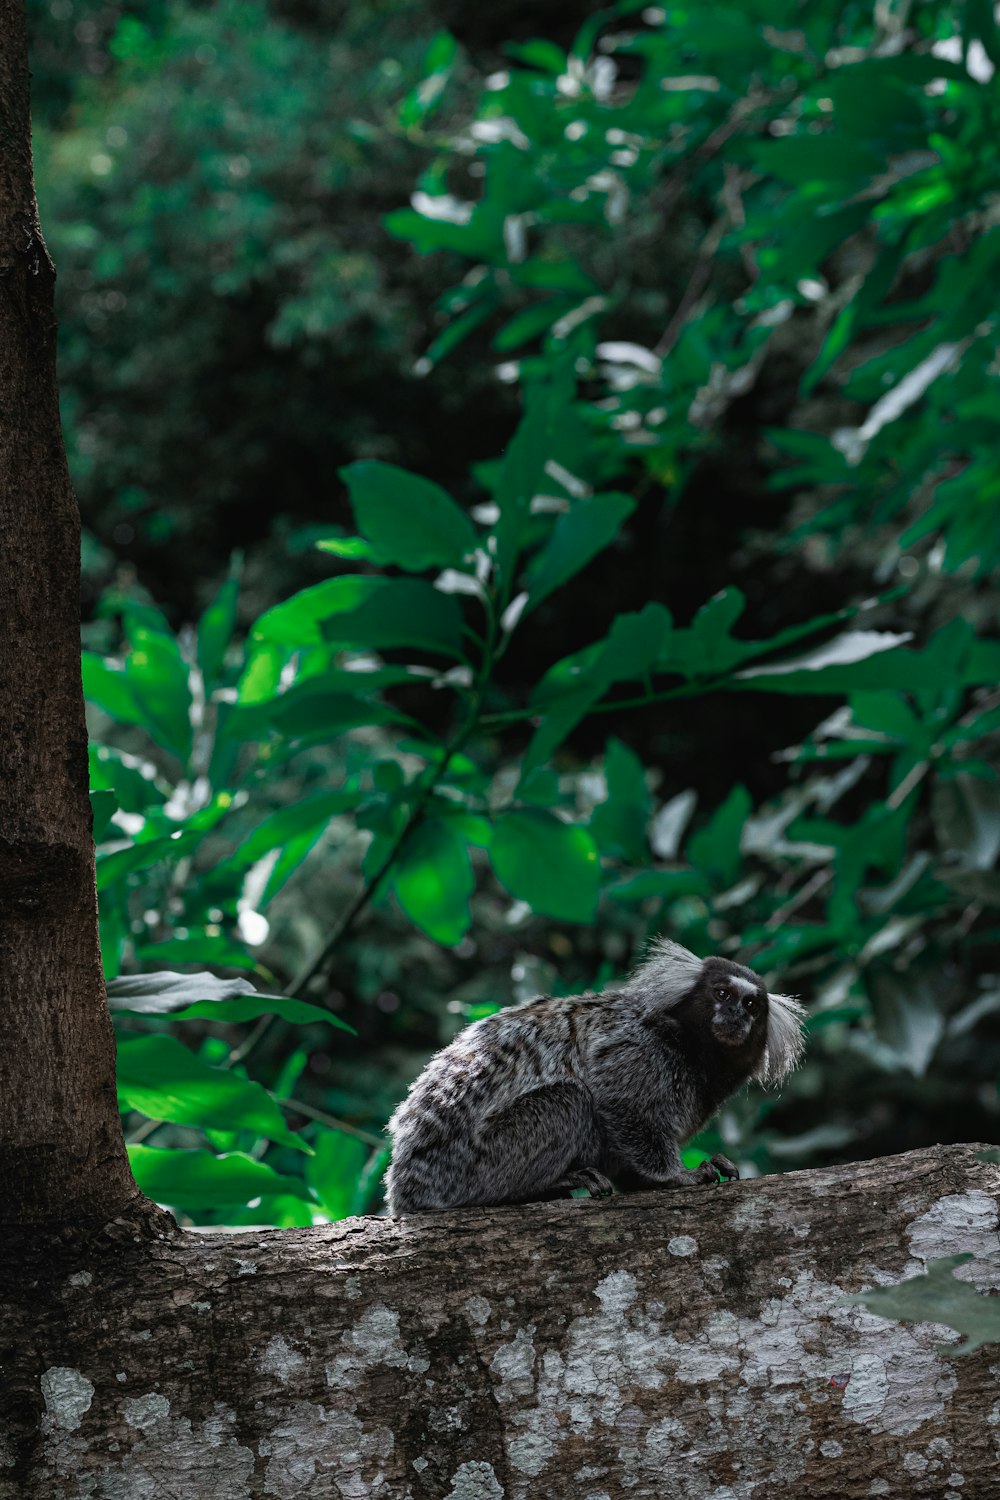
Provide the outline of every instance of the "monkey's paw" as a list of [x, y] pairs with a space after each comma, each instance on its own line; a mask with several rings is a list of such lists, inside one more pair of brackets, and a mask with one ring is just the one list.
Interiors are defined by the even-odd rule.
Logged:
[[595, 1168], [581, 1168], [570, 1171], [554, 1185], [558, 1189], [565, 1190], [584, 1189], [593, 1197], [599, 1198], [608, 1197], [613, 1194], [613, 1187], [611, 1182]]
[[739, 1180], [739, 1172], [736, 1166], [724, 1155], [718, 1154], [710, 1158], [711, 1164], [725, 1181], [734, 1180]]

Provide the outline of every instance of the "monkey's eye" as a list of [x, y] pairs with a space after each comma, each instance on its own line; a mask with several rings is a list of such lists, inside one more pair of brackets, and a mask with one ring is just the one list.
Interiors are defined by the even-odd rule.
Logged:
[[722, 986], [717, 986], [714, 990], [715, 998], [721, 1002], [729, 1002], [732, 998], [732, 992], [728, 987]]
[[753, 1010], [756, 1003], [756, 997], [750, 993], [745, 1000], [745, 1005], [748, 1010]]

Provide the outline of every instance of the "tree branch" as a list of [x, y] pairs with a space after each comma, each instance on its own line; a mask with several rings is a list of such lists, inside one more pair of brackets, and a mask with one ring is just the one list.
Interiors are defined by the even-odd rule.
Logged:
[[951, 1145], [873, 1161], [732, 1184], [587, 1200], [385, 1219], [355, 1219], [313, 1230], [190, 1233], [139, 1245], [114, 1233], [102, 1243], [7, 1246], [0, 1270], [0, 1306], [12, 1398], [0, 1414], [8, 1467], [0, 1467], [0, 1500], [66, 1500], [79, 1494], [330, 1497], [364, 1500], [776, 1500], [874, 1496], [994, 1500], [997, 1458], [995, 1347], [956, 1358], [939, 1347], [951, 1337], [939, 1324], [890, 1322], [844, 1300], [852, 1293], [912, 1276], [931, 1260], [965, 1251], [975, 1258], [958, 1273], [982, 1290], [1000, 1284], [997, 1236], [1000, 1169], [977, 1159], [975, 1147]]

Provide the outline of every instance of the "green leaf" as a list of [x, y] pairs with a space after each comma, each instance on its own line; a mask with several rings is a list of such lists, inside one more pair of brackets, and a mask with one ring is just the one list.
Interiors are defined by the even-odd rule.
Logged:
[[289, 1128], [277, 1106], [261, 1085], [226, 1071], [208, 1066], [174, 1037], [158, 1033], [132, 1041], [118, 1041], [118, 1092], [120, 1104], [153, 1118], [193, 1126], [237, 1131], [242, 1130], [309, 1153], [309, 1145]]
[[150, 762], [102, 744], [91, 743], [89, 750], [90, 783], [92, 790], [107, 790], [114, 793], [118, 807], [124, 811], [144, 813], [151, 805], [161, 805], [167, 800], [169, 789], [166, 783], [158, 780]]
[[522, 776], [546, 762], [566, 736], [614, 683], [647, 678], [665, 651], [671, 628], [671, 616], [659, 603], [648, 603], [641, 611], [617, 615], [604, 640], [558, 663], [546, 674], [533, 693], [533, 702], [545, 710], [545, 715], [522, 762]]
[[984, 1345], [1000, 1341], [1000, 1302], [979, 1292], [972, 1285], [954, 1278], [953, 1270], [975, 1258], [969, 1252], [929, 1261], [926, 1274], [916, 1276], [891, 1287], [877, 1287], [845, 1299], [883, 1317], [905, 1321], [940, 1323], [952, 1328], [965, 1337], [959, 1345], [938, 1345], [939, 1353], [968, 1354]]
[[264, 641], [250, 646], [246, 665], [237, 686], [237, 705], [252, 705], [272, 697], [277, 691], [287, 653], [272, 642]]
[[554, 590], [573, 577], [612, 542], [635, 508], [635, 501], [625, 493], [610, 492], [576, 500], [569, 511], [558, 518], [547, 543], [532, 560], [525, 575], [530, 597], [527, 609], [532, 609]]
[[[245, 971], [249, 974], [256, 973], [258, 969], [257, 961], [247, 949], [212, 923], [199, 927], [195, 926], [182, 928], [183, 935], [149, 943], [135, 935], [135, 961], [145, 970], [152, 971], [164, 964], [179, 963], [187, 965], [220, 966]], [[245, 985], [248, 992], [253, 988], [248, 980]]]
[[[339, 613], [349, 613], [368, 601], [383, 581], [379, 578], [346, 576], [334, 578], [300, 591], [287, 600], [269, 609], [254, 623], [251, 633], [256, 642], [274, 642], [296, 648], [311, 644], [322, 644], [324, 638], [319, 625]], [[267, 680], [274, 683], [281, 668], [275, 669], [272, 659], [268, 657], [265, 661]], [[255, 692], [249, 701], [260, 701], [261, 696], [271, 696], [274, 690], [272, 685], [263, 695]]]
[[731, 640], [731, 629], [745, 610], [745, 597], [740, 589], [731, 586], [717, 594], [701, 607], [687, 631], [674, 631], [668, 643], [668, 659], [671, 664], [676, 660], [686, 675], [705, 676], [723, 675], [745, 656], [749, 643]]
[[472, 920], [469, 902], [474, 886], [474, 879], [465, 843], [459, 838], [450, 821], [437, 820], [422, 823], [405, 844], [395, 866], [392, 883], [398, 902], [410, 920], [433, 940], [447, 946], [455, 946], [465, 935]]
[[[323, 677], [314, 677], [292, 685], [288, 690], [262, 702], [245, 706], [236, 704], [227, 715], [220, 736], [229, 741], [246, 742], [266, 737], [268, 729], [276, 729], [289, 740], [313, 742], [332, 739], [352, 729], [390, 723], [410, 723], [408, 717], [399, 710], [375, 698], [331, 690]], [[350, 674], [344, 673], [338, 679], [357, 677], [359, 690], [363, 691], [366, 673]]]
[[304, 1182], [299, 1179], [277, 1173], [274, 1169], [242, 1153], [219, 1155], [203, 1150], [175, 1150], [130, 1144], [128, 1151], [130, 1165], [140, 1190], [153, 1201], [169, 1206], [189, 1208], [212, 1208], [245, 1203], [260, 1196], [286, 1194], [308, 1201], [313, 1197]]
[[186, 764], [191, 752], [192, 732], [190, 717], [191, 699], [188, 669], [172, 636], [128, 622], [130, 650], [125, 663], [125, 673], [132, 695], [142, 712], [142, 725], [156, 742]]
[[770, 139], [753, 143], [750, 149], [753, 158], [764, 172], [799, 186], [806, 187], [821, 183], [829, 186], [831, 194], [843, 193], [850, 186], [861, 187], [873, 174], [885, 170], [885, 161], [876, 153], [863, 144], [846, 140], [841, 132], [820, 135], [801, 134], [777, 140]]
[[324, 1130], [315, 1141], [315, 1153], [306, 1166], [306, 1180], [318, 1198], [327, 1217], [332, 1221], [339, 1221], [359, 1211], [356, 1205], [359, 1183], [372, 1149], [364, 1142], [342, 1131]]
[[462, 614], [454, 596], [443, 594], [424, 581], [364, 576], [341, 576], [304, 590], [262, 615], [252, 628], [254, 640], [279, 642], [295, 648], [327, 642], [360, 648], [416, 647], [462, 659]]
[[90, 801], [92, 812], [93, 839], [96, 844], [100, 842], [111, 818], [118, 809], [117, 799], [113, 791], [107, 790], [90, 791]]
[[111, 717], [120, 723], [141, 724], [145, 722], [144, 712], [137, 702], [123, 666], [117, 666], [93, 652], [84, 649], [81, 655], [81, 663], [84, 694], [87, 700], [95, 704]]
[[607, 799], [597, 806], [591, 818], [590, 830], [600, 851], [604, 854], [622, 857], [636, 864], [646, 863], [649, 854], [647, 830], [651, 809], [651, 802], [642, 763], [633, 751], [615, 737], [608, 741], [605, 759]]
[[119, 976], [107, 982], [108, 1005], [111, 1010], [144, 1015], [170, 1015], [172, 1019], [182, 1020], [196, 1017], [231, 1023], [254, 1019], [262, 1015], [277, 1014], [297, 1025], [321, 1021], [352, 1033], [354, 1029], [329, 1011], [300, 1000], [254, 991], [245, 978], [224, 979], [208, 973], [184, 974], [168, 971]]
[[734, 882], [739, 872], [741, 861], [740, 845], [744, 826], [752, 809], [752, 801], [748, 789], [738, 784], [732, 790], [726, 800], [715, 812], [707, 825], [694, 834], [688, 841], [687, 852], [693, 864], [729, 886]]
[[423, 60], [423, 77], [418, 85], [408, 93], [399, 108], [399, 121], [405, 130], [426, 122], [439, 106], [457, 57], [457, 42], [447, 31], [440, 31], [432, 38]]
[[520, 310], [499, 329], [492, 340], [493, 346], [500, 354], [510, 352], [545, 331], [573, 306], [573, 297], [555, 296], [533, 304]]
[[495, 530], [497, 567], [505, 580], [511, 574], [530, 519], [530, 502], [541, 486], [546, 463], [557, 454], [559, 421], [565, 422], [573, 397], [575, 382], [569, 362], [562, 360], [549, 369], [550, 380], [531, 388], [526, 393], [526, 411], [506, 451], [500, 470], [495, 495], [500, 514]]
[[205, 835], [199, 830], [190, 830], [183, 832], [179, 831], [168, 837], [156, 838], [135, 844], [125, 849], [97, 855], [97, 888], [100, 893], [129, 875], [148, 868], [162, 861], [174, 862], [195, 849]]
[[348, 487], [358, 529], [370, 546], [372, 559], [381, 564], [393, 564], [414, 573], [435, 567], [458, 566], [478, 548], [479, 540], [472, 522], [441, 486], [393, 465], [375, 461], [361, 461], [350, 464], [339, 472]]
[[733, 687], [787, 693], [837, 693], [882, 686], [895, 687], [902, 673], [899, 668], [904, 657], [898, 648], [912, 637], [908, 634], [871, 631], [849, 631], [795, 659], [746, 668], [736, 674]]
[[229, 576], [199, 620], [197, 631], [197, 659], [206, 687], [210, 690], [218, 679], [235, 630], [239, 595], [239, 573], [241, 562], [238, 553], [234, 558]]
[[358, 788], [334, 790], [304, 799], [278, 811], [263, 819], [239, 845], [227, 863], [242, 869], [248, 868], [272, 850], [283, 846], [294, 837], [312, 833], [317, 838], [333, 817], [348, 811], [357, 805], [363, 794]]
[[294, 1025], [324, 1023], [356, 1036], [355, 1029], [331, 1012], [311, 1003], [288, 997], [256, 994], [225, 1000], [201, 1000], [177, 1010], [170, 1015], [172, 1020], [206, 1019], [219, 1024], [238, 1024], [267, 1015], [275, 1015]]
[[670, 900], [688, 895], [708, 895], [708, 886], [706, 880], [699, 872], [686, 869], [642, 871], [619, 881], [607, 888], [606, 893], [612, 899], [625, 902], [639, 902], [649, 899]]
[[374, 585], [367, 598], [354, 609], [335, 614], [322, 623], [323, 638], [338, 647], [382, 649], [396, 647], [422, 650], [464, 660], [462, 611], [455, 596], [443, 593], [425, 581], [406, 579], [365, 579]]
[[489, 852], [497, 879], [513, 897], [526, 902], [535, 912], [570, 922], [592, 921], [596, 909], [600, 882], [600, 863], [593, 839], [585, 829], [564, 823], [553, 814], [538, 808], [504, 813], [496, 821]]

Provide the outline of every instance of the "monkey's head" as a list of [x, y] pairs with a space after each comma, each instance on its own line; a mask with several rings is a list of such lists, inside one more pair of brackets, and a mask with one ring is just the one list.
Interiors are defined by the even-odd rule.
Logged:
[[634, 979], [656, 1007], [681, 1010], [738, 1061], [746, 1060], [746, 1074], [764, 1082], [780, 1082], [799, 1062], [803, 1049], [803, 1006], [791, 997], [770, 993], [756, 972], [724, 957], [710, 957], [703, 961], [679, 945], [667, 940], [657, 940]]

